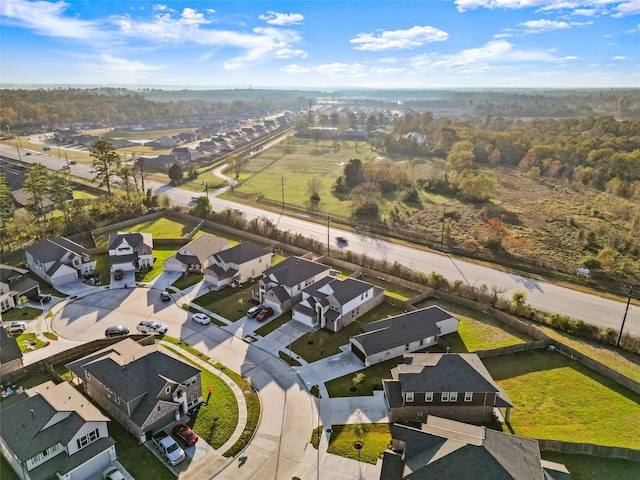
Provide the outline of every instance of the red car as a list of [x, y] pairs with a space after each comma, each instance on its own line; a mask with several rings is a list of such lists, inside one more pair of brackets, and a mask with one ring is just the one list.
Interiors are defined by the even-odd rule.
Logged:
[[270, 307], [266, 307], [254, 318], [259, 321], [263, 321], [270, 317], [274, 312], [272, 308]]
[[194, 432], [186, 425], [182, 424], [178, 424], [173, 427], [172, 432], [175, 435], [186, 445], [189, 446], [194, 445], [198, 440], [198, 435]]

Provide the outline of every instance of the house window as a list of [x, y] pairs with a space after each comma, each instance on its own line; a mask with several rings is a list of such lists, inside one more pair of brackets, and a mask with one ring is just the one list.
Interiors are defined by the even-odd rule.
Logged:
[[425, 402], [432, 402], [433, 400], [433, 392], [426, 392], [425, 395]]
[[168, 385], [165, 389], [165, 393], [168, 394], [170, 394], [171, 390], [171, 387], [169, 386]]
[[471, 402], [473, 398], [473, 392], [465, 392], [464, 401], [467, 402]]
[[77, 445], [78, 449], [80, 449], [94, 442], [101, 437], [99, 435], [99, 430], [97, 427], [95, 430], [90, 432], [86, 435], [78, 439], [77, 440]]
[[444, 402], [448, 402], [449, 400], [449, 392], [442, 392], [441, 395], [441, 401]]
[[120, 402], [120, 397], [118, 395], [114, 395], [114, 402], [117, 404], [121, 403]]
[[410, 348], [410, 344], [406, 344], [405, 347], [405, 349], [407, 352]]
[[452, 402], [457, 402], [458, 392], [450, 392], [450, 397], [449, 401]]
[[414, 392], [406, 392], [405, 394], [406, 398], [406, 402], [413, 402], [414, 400]]

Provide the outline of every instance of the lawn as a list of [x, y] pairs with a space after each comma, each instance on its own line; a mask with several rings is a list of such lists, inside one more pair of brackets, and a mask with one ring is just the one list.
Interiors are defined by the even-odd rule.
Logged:
[[393, 306], [385, 302], [379, 305], [354, 321], [337, 333], [333, 333], [323, 329], [307, 333], [292, 343], [292, 348], [294, 352], [308, 362], [312, 362], [335, 354], [340, 353], [340, 346], [345, 345], [349, 343], [349, 338], [360, 333], [360, 326], [378, 320], [397, 315], [405, 311], [401, 308]]
[[[363, 369], [334, 379], [325, 384], [330, 397], [367, 396], [373, 395], [374, 389], [381, 389], [382, 384], [381, 379], [391, 379], [390, 370], [400, 363], [404, 363], [402, 358], [398, 357]], [[364, 373], [364, 378], [357, 386], [356, 390], [352, 391], [351, 388], [355, 385], [352, 381], [358, 372]]]
[[256, 279], [252, 282], [244, 284], [241, 288], [237, 288], [227, 287], [217, 291], [212, 291], [200, 296], [193, 300], [194, 303], [208, 310], [216, 313], [229, 320], [234, 322], [244, 317], [248, 308], [258, 304], [252, 298], [251, 289], [260, 281]]
[[14, 308], [2, 313], [2, 318], [3, 322], [18, 321], [25, 321], [37, 319], [39, 315], [43, 313], [42, 309], [24, 306]]
[[268, 335], [272, 332], [292, 319], [292, 312], [286, 312], [275, 318], [270, 319], [262, 326], [255, 330], [255, 334], [264, 337]]
[[[333, 425], [329, 445], [327, 451], [329, 453], [352, 459], [361, 461], [366, 463], [375, 464], [385, 450], [389, 447], [391, 440], [390, 424], [383, 423], [379, 424], [363, 424]], [[353, 446], [356, 441], [362, 442], [363, 448], [359, 451]], [[315, 437], [318, 433], [314, 431]]]
[[[181, 238], [192, 230], [196, 226], [196, 222], [181, 222], [172, 218], [165, 217], [161, 217], [127, 227], [125, 231], [132, 232], [144, 232], [151, 233], [154, 238]], [[96, 247], [107, 247], [108, 243], [109, 235], [117, 232], [117, 230], [101, 233], [95, 237]]]
[[16, 338], [16, 340], [20, 349], [23, 353], [26, 353], [46, 346], [46, 343], [42, 341], [37, 338], [35, 333], [23, 333]]
[[585, 480], [604, 479], [627, 480], [636, 480], [639, 478], [640, 466], [639, 462], [618, 459], [597, 457], [586, 455], [572, 455], [553, 452], [541, 452], [542, 459], [563, 464], [564, 464], [570, 472], [572, 480]]
[[527, 437], [589, 443], [638, 449], [640, 445], [640, 396], [558, 353], [546, 350], [530, 352], [485, 359], [484, 363], [492, 376], [500, 386], [504, 388], [515, 406], [511, 413], [510, 425], [516, 434]]
[[149, 271], [144, 275], [140, 277], [139, 281], [144, 282], [148, 282], [154, 279], [161, 274], [164, 270], [164, 261], [174, 254], [178, 250], [174, 247], [170, 247], [165, 246], [161, 247], [154, 247], [153, 252], [154, 260], [155, 258], [153, 269]]
[[200, 282], [203, 280], [203, 273], [187, 273], [181, 275], [176, 281], [172, 283], [171, 287], [172, 286], [179, 290], [183, 290]]

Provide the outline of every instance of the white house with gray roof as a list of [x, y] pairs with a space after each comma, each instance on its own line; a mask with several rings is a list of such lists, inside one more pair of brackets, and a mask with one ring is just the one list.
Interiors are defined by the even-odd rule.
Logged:
[[299, 257], [289, 257], [264, 271], [263, 277], [255, 287], [252, 292], [253, 299], [280, 312], [290, 311], [293, 305], [301, 300], [303, 290], [331, 274], [331, 267]]
[[209, 260], [209, 265], [204, 272], [206, 281], [215, 287], [220, 288], [228, 285], [237, 286], [260, 276], [271, 266], [272, 254], [270, 250], [260, 247], [248, 242], [244, 242], [227, 249], [218, 252], [212, 255]]
[[384, 452], [380, 480], [391, 480], [445, 478], [460, 480], [476, 480], [480, 479], [503, 480], [570, 480], [570, 473], [563, 464], [542, 460], [537, 440], [492, 430], [482, 426], [477, 426], [433, 416], [429, 416], [421, 428], [397, 424], [392, 426], [392, 448]]
[[108, 245], [110, 269], [112, 273], [119, 269], [125, 272], [135, 272], [140, 270], [151, 269], [153, 266], [153, 239], [151, 233], [143, 232], [119, 232], [109, 236]]
[[81, 276], [91, 275], [95, 270], [95, 261], [87, 249], [76, 243], [64, 237], [54, 237], [37, 243], [29, 247], [25, 251], [26, 260], [30, 270], [50, 284], [55, 287], [76, 280]]
[[181, 248], [164, 262], [164, 269], [166, 272], [195, 273], [202, 273], [209, 265], [211, 256], [227, 248], [229, 244], [228, 240], [215, 236], [207, 234], [202, 234]]
[[439, 337], [457, 331], [458, 319], [436, 305], [362, 325], [360, 334], [350, 338], [351, 349], [364, 363], [367, 367], [387, 360], [437, 344]]
[[302, 300], [292, 307], [292, 319], [311, 327], [319, 327], [327, 329], [333, 332], [337, 332], [376, 306], [384, 301], [384, 289], [375, 286], [366, 282], [351, 278], [340, 279], [333, 277], [325, 277], [302, 291]]
[[86, 398], [67, 382], [58, 384], [48, 381], [2, 401], [0, 405], [0, 425], [2, 433], [0, 440], [0, 450], [20, 479], [27, 480], [47, 480], [53, 478], [69, 480], [85, 480], [100, 472], [116, 459], [115, 443], [109, 435], [107, 424], [109, 419]]

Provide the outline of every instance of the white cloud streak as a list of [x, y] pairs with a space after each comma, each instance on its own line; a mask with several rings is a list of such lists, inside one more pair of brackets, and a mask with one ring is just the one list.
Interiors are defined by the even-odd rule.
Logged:
[[274, 11], [268, 11], [267, 14], [263, 14], [259, 16], [259, 18], [269, 24], [279, 26], [298, 25], [302, 24], [304, 20], [304, 16], [302, 14], [292, 13], [287, 14], [283, 13], [279, 13]]
[[356, 50], [377, 51], [382, 51], [392, 49], [410, 49], [422, 46], [426, 43], [438, 42], [448, 40], [449, 34], [432, 26], [415, 26], [407, 30], [384, 31], [378, 32], [374, 34], [370, 33], [360, 33], [354, 38], [350, 40]]

